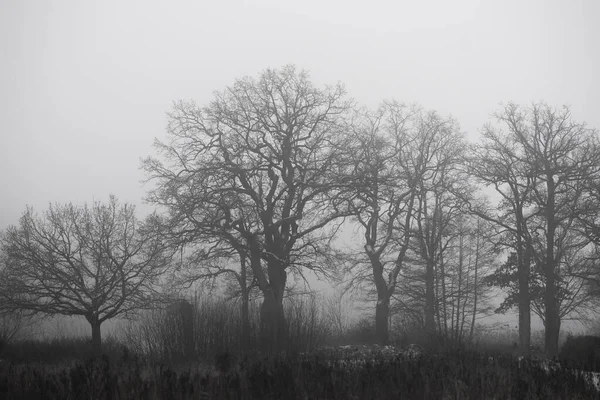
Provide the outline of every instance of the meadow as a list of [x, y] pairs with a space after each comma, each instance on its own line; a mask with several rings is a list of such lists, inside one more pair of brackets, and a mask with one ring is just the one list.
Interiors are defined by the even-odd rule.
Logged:
[[600, 393], [586, 374], [531, 358], [520, 359], [508, 354], [468, 350], [431, 352], [404, 351], [394, 348], [348, 346], [341, 348], [325, 348], [308, 353], [264, 355], [259, 353], [233, 355], [228, 353], [218, 354], [212, 359], [178, 364], [152, 363], [115, 350], [101, 358], [54, 363], [42, 362], [16, 363], [5, 360], [0, 366], [0, 398], [13, 399], [591, 399], [598, 398]]
[[[568, 340], [559, 360], [549, 361], [538, 355], [523, 358], [506, 348], [483, 342], [458, 345], [448, 342], [433, 349], [406, 343], [419, 338], [404, 336], [388, 347], [369, 344], [370, 334], [363, 324], [354, 324], [342, 336], [331, 333], [327, 323], [310, 303], [296, 304], [295, 312], [288, 312], [289, 348], [278, 352], [267, 352], [254, 349], [243, 350], [239, 346], [238, 315], [224, 303], [206, 302], [196, 309], [193, 354], [185, 354], [185, 344], [177, 334], [178, 325], [172, 320], [164, 324], [165, 315], [153, 314], [140, 321], [123, 326], [119, 336], [110, 336], [104, 341], [102, 358], [93, 358], [89, 338], [57, 338], [53, 340], [17, 340], [4, 346], [0, 352], [0, 398], [5, 399], [595, 399], [600, 397], [595, 371], [600, 371], [600, 364], [584, 359], [591, 351], [577, 351], [577, 338]], [[586, 346], [594, 345], [587, 339]]]

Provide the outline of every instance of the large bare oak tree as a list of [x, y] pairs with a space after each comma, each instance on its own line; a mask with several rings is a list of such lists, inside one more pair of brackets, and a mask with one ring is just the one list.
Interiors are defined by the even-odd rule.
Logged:
[[318, 256], [325, 254], [332, 235], [324, 230], [333, 221], [344, 214], [338, 210], [337, 182], [338, 164], [343, 144], [344, 117], [350, 104], [341, 85], [318, 89], [310, 82], [307, 73], [297, 71], [292, 65], [276, 70], [267, 69], [256, 80], [249, 77], [237, 80], [233, 85], [215, 94], [215, 99], [203, 108], [192, 102], [178, 102], [170, 114], [169, 143], [156, 143], [163, 160], [149, 158], [144, 161], [144, 168], [157, 185], [150, 198], [165, 205], [197, 234], [190, 242], [226, 242], [228, 246], [245, 255], [264, 298], [261, 309], [262, 331], [266, 343], [277, 345], [285, 335], [283, 297], [289, 270], [300, 273], [306, 268], [325, 272], [327, 267], [318, 263]]

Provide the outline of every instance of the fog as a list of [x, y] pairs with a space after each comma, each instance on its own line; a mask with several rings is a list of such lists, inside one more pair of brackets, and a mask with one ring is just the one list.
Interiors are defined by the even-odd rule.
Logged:
[[262, 70], [292, 64], [309, 71], [316, 86], [342, 81], [351, 96], [359, 103], [371, 107], [388, 98], [421, 105], [455, 117], [470, 140], [476, 140], [480, 129], [503, 102], [524, 104], [542, 100], [553, 105], [569, 104], [574, 118], [600, 128], [600, 28], [597, 22], [600, 6], [596, 0], [576, 1], [422, 1], [327, 2], [229, 1], [215, 2], [193, 1], [69, 1], [35, 2], [8, 0], [0, 2], [0, 230], [17, 222], [27, 204], [42, 212], [49, 203], [105, 201], [111, 193], [137, 206], [140, 216], [152, 209], [142, 201], [149, 188], [140, 169], [140, 158], [153, 155], [152, 140], [165, 138], [166, 114], [175, 100], [192, 99], [202, 105], [212, 100], [212, 94], [244, 76], [257, 76]]

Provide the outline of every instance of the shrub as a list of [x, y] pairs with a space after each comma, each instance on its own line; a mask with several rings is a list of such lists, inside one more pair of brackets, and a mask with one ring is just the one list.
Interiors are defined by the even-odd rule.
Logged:
[[[243, 318], [239, 304], [219, 298], [206, 296], [189, 303], [179, 301], [178, 306], [163, 310], [156, 310], [145, 313], [139, 321], [131, 321], [121, 325], [119, 334], [125, 344], [136, 354], [147, 356], [150, 360], [172, 363], [188, 362], [198, 358], [206, 360], [214, 360], [215, 356], [227, 353], [235, 355], [251, 350], [259, 343], [259, 329], [260, 307], [259, 302], [251, 302], [249, 312], [250, 332], [247, 338], [242, 337]], [[285, 350], [300, 352], [309, 351], [328, 341], [330, 330], [318, 306], [315, 296], [298, 296], [287, 298], [284, 302], [288, 338]]]
[[561, 348], [559, 355], [559, 360], [566, 366], [573, 368], [581, 369], [589, 371], [595, 371], [600, 372], [600, 337], [596, 336], [569, 336]]
[[173, 369], [163, 365], [147, 365], [143, 368], [134, 368], [113, 364], [106, 358], [77, 363], [56, 368], [39, 365], [14, 365], [0, 364], [0, 398], [52, 399], [81, 398], [108, 399], [112, 398], [181, 399], [203, 398], [220, 399], [314, 398], [339, 399], [375, 398], [380, 399], [440, 399], [449, 398], [472, 399], [499, 398], [526, 399], [598, 399], [598, 392], [579, 375], [565, 369], [545, 370], [541, 364], [534, 362], [519, 362], [509, 355], [491, 357], [487, 354], [470, 351], [455, 352], [450, 351], [443, 353], [425, 353], [417, 357], [387, 356], [383, 353], [370, 352], [351, 358], [324, 358], [318, 354], [305, 354], [302, 358], [283, 354], [266, 357], [260, 354], [246, 355], [238, 363], [227, 355], [219, 355], [219, 373], [194, 367]]
[[349, 329], [345, 333], [342, 340], [345, 344], [354, 345], [358, 345], [371, 344], [375, 343], [375, 331], [373, 319], [368, 317], [363, 318], [358, 320], [355, 324], [351, 325]]
[[[88, 337], [57, 337], [57, 338], [41, 340], [16, 340], [6, 345], [0, 354], [0, 357], [4, 360], [16, 363], [31, 363], [56, 364], [78, 360], [85, 360], [93, 357], [91, 342]], [[121, 344], [113, 337], [108, 336], [103, 342], [102, 349], [102, 354], [114, 361], [120, 360], [127, 352], [122, 344]]]

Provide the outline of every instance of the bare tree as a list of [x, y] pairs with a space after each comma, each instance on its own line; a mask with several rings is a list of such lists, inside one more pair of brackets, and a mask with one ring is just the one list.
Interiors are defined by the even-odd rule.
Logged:
[[476, 320], [490, 314], [491, 310], [489, 303], [491, 296], [483, 280], [494, 264], [495, 253], [486, 228], [490, 226], [479, 218], [463, 214], [455, 220], [452, 234], [446, 252], [444, 252], [445, 274], [440, 274], [438, 281], [443, 285], [449, 285], [444, 297], [438, 297], [438, 304], [442, 304], [444, 308], [450, 308], [450, 312], [444, 312], [444, 317], [450, 321], [444, 321], [445, 330], [443, 337], [452, 339], [455, 343], [460, 344], [468, 339], [472, 339]]
[[[556, 276], [558, 312], [559, 325], [566, 320], [589, 321], [595, 314], [600, 303], [597, 294], [589, 288], [587, 278], [590, 266], [586, 263], [587, 255], [586, 251], [570, 249], [559, 265]], [[518, 280], [517, 257], [516, 253], [512, 252], [504, 263], [491, 274], [487, 275], [484, 279], [486, 284], [499, 287], [506, 291], [506, 296], [495, 312], [504, 313], [517, 306], [519, 301]], [[535, 263], [530, 272], [530, 286], [529, 290], [532, 312], [538, 316], [545, 326], [546, 322], [544, 264]]]
[[[436, 330], [435, 317], [437, 308], [436, 281], [436, 272], [440, 273], [442, 285], [442, 291], [445, 292], [444, 265], [441, 261], [453, 238], [453, 228], [462, 217], [464, 213], [461, 197], [455, 195], [456, 191], [463, 192], [468, 191], [468, 181], [458, 173], [458, 168], [463, 158], [464, 143], [457, 129], [441, 129], [432, 138], [442, 151], [433, 152], [426, 171], [419, 183], [418, 197], [418, 208], [415, 214], [416, 225], [415, 234], [415, 242], [416, 252], [420, 257], [424, 265], [425, 301], [425, 330], [432, 340]], [[461, 267], [458, 273], [462, 273]]]
[[[486, 127], [487, 137], [493, 141], [495, 154], [482, 154], [488, 161], [485, 168], [501, 172], [495, 176], [477, 175], [495, 185], [498, 191], [499, 184], [507, 184], [509, 190], [507, 195], [501, 193], [508, 204], [514, 220], [501, 226], [513, 234], [517, 249], [520, 283], [524, 288], [528, 272], [528, 263], [533, 260], [543, 266], [545, 322], [546, 326], [545, 341], [546, 351], [549, 356], [555, 356], [558, 351], [558, 337], [560, 328], [559, 289], [558, 284], [560, 265], [564, 263], [569, 245], [567, 237], [575, 232], [576, 222], [584, 208], [582, 200], [586, 198], [586, 182], [600, 173], [600, 154], [596, 132], [579, 123], [574, 122], [567, 107], [557, 110], [545, 104], [533, 104], [529, 109], [510, 103], [497, 116], [498, 121], [508, 129], [506, 133], [497, 132], [490, 126]], [[525, 291], [521, 291], [520, 298], [523, 303], [527, 300]]]
[[586, 290], [595, 296], [600, 297], [600, 176], [592, 176], [587, 177], [585, 183], [585, 189], [582, 194], [581, 205], [578, 215], [576, 215], [576, 228], [582, 237], [587, 238], [586, 245], [580, 250], [586, 257], [581, 261], [585, 266], [577, 271], [570, 271], [574, 274], [586, 282]]
[[28, 207], [18, 226], [10, 226], [0, 237], [0, 247], [2, 251], [2, 270], [0, 274], [0, 295], [4, 306], [30, 314], [61, 315], [82, 315], [91, 324], [92, 342], [95, 353], [101, 350], [101, 324], [108, 319], [128, 315], [141, 308], [149, 307], [155, 303], [159, 279], [169, 266], [170, 254], [163, 242], [161, 226], [156, 215], [152, 215], [142, 224], [136, 219], [133, 206], [126, 204], [120, 205], [115, 197], [111, 196], [108, 204], [94, 203], [92, 207], [71, 205], [52, 205], [41, 217]]
[[[489, 237], [489, 223], [460, 211], [447, 221], [439, 224], [444, 227], [436, 241], [437, 245], [434, 249], [433, 278], [427, 272], [427, 264], [432, 262], [418, 252], [415, 258], [408, 260], [406, 267], [400, 272], [397, 292], [394, 296], [394, 310], [430, 334], [421, 338], [430, 345], [448, 344], [447, 339], [456, 345], [472, 339], [476, 321], [488, 315], [491, 311], [489, 304], [491, 296], [483, 279], [491, 269], [495, 256]], [[426, 320], [430, 301], [433, 301], [433, 319], [435, 323], [433, 333]], [[420, 248], [425, 232], [422, 227], [415, 230], [415, 247]], [[433, 300], [427, 300], [427, 288], [429, 279], [433, 280]]]
[[349, 191], [347, 195], [347, 203], [353, 219], [362, 227], [364, 254], [357, 256], [351, 266], [351, 273], [355, 276], [349, 284], [365, 284], [375, 286], [377, 297], [375, 325], [376, 340], [384, 345], [388, 340], [390, 301], [396, 290], [399, 274], [406, 266], [416, 223], [415, 219], [419, 209], [419, 194], [426, 180], [439, 173], [438, 162], [447, 148], [452, 137], [456, 137], [457, 125], [454, 120], [442, 118], [434, 112], [425, 112], [417, 108], [409, 108], [396, 102], [384, 102], [376, 112], [361, 111], [353, 122], [353, 162], [348, 173]]
[[10, 308], [6, 309], [4, 307], [0, 307], [0, 309], [4, 309], [4, 311], [0, 312], [0, 351], [2, 351], [3, 346], [7, 345], [17, 338], [23, 338], [23, 334], [25, 330], [33, 325], [34, 319], [25, 315], [19, 310], [10, 310]]
[[531, 332], [531, 302], [529, 290], [530, 271], [533, 254], [533, 248], [530, 225], [535, 213], [531, 205], [536, 176], [529, 173], [529, 167], [522, 150], [512, 138], [495, 129], [490, 124], [483, 129], [483, 141], [473, 148], [472, 155], [467, 158], [469, 174], [487, 187], [492, 187], [499, 196], [500, 200], [495, 210], [480, 205], [470, 209], [476, 215], [494, 224], [496, 231], [496, 243], [501, 247], [507, 247], [513, 249], [517, 258], [518, 284], [519, 344], [521, 353], [528, 353], [530, 348]]
[[323, 299], [323, 310], [327, 324], [330, 326], [331, 332], [333, 334], [339, 338], [343, 336], [350, 326], [351, 320], [351, 307], [348, 298], [346, 297], [347, 292], [338, 288], [328, 296]]
[[[328, 270], [318, 262], [319, 256], [326, 253], [334, 232], [325, 229], [342, 214], [337, 208], [336, 190], [339, 155], [342, 149], [344, 116], [350, 104], [341, 85], [318, 90], [310, 82], [307, 74], [289, 66], [282, 69], [264, 71], [257, 80], [250, 78], [239, 79], [230, 87], [215, 94], [215, 100], [202, 109], [191, 102], [178, 102], [170, 115], [169, 144], [156, 143], [158, 150], [166, 158], [166, 164], [151, 158], [144, 161], [144, 169], [158, 183], [155, 199], [168, 204], [186, 219], [195, 218], [192, 229], [216, 243], [225, 241], [240, 254], [245, 254], [264, 298], [261, 310], [263, 335], [269, 344], [280, 343], [285, 334], [284, 311], [282, 303], [288, 271], [300, 274], [306, 269], [326, 274]], [[170, 201], [176, 195], [195, 203]], [[203, 217], [193, 218], [199, 210]]]

